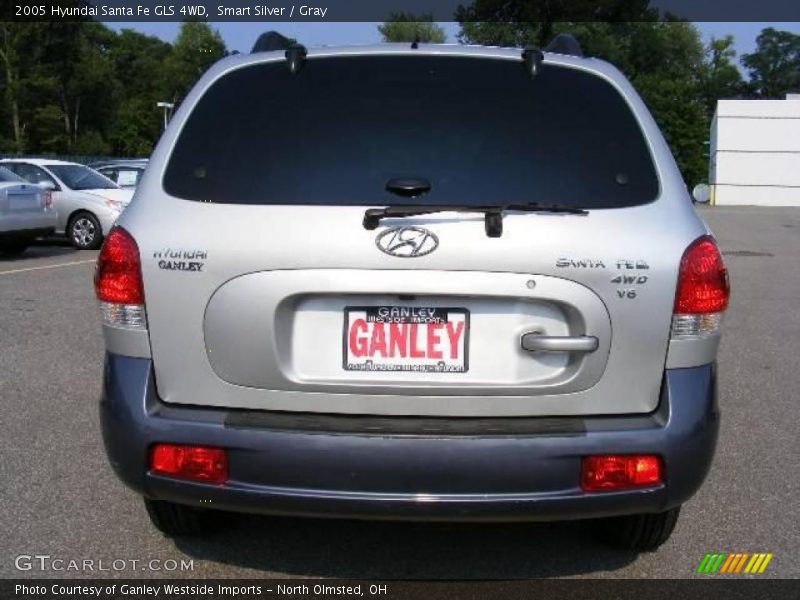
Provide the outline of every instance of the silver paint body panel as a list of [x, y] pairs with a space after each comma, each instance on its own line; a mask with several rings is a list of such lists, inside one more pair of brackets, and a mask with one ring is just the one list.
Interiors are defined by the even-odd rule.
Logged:
[[[378, 230], [366, 231], [361, 225], [365, 207], [207, 204], [172, 197], [163, 190], [162, 179], [170, 153], [193, 106], [216, 78], [252, 64], [284, 59], [282, 52], [232, 56], [211, 67], [184, 102], [157, 146], [133, 200], [117, 222], [134, 235], [141, 252], [149, 335], [159, 396], [167, 403], [311, 412], [446, 416], [580, 415], [648, 413], [656, 409], [665, 366], [687, 367], [714, 362], [717, 345], [708, 341], [670, 342], [670, 326], [679, 263], [685, 247], [708, 230], [695, 211], [667, 144], [639, 96], [617, 69], [602, 61], [545, 53], [545, 63], [587, 71], [610, 82], [627, 100], [649, 145], [660, 183], [660, 194], [654, 202], [633, 208], [591, 210], [588, 216], [527, 213], [506, 213], [502, 238], [487, 238], [482, 215], [445, 213], [382, 221]], [[463, 374], [355, 374], [340, 370], [342, 307], [357, 299], [361, 304], [458, 305], [471, 310], [470, 372]], [[477, 60], [519, 60], [519, 50], [474, 47], [383, 45], [371, 47], [309, 50], [308, 61], [327, 56], [378, 54], [424, 54], [472, 56]], [[436, 235], [440, 244], [433, 253], [413, 258], [389, 256], [376, 247], [376, 236], [391, 226], [422, 226]], [[520, 335], [538, 327], [550, 335], [593, 335], [599, 339], [599, 350], [583, 356], [532, 354], [520, 349]], [[206, 252], [201, 272], [161, 269], [158, 256], [166, 250]], [[109, 352], [144, 357], [147, 351], [140, 333], [106, 332]], [[644, 283], [623, 285], [611, 281], [618, 276], [647, 277]], [[619, 292], [635, 288], [634, 299]], [[129, 333], [136, 341], [122, 341]]]

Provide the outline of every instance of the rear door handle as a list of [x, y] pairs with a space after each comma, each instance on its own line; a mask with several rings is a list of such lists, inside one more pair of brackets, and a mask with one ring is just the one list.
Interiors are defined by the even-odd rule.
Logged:
[[521, 338], [521, 347], [525, 350], [532, 352], [590, 352], [595, 351], [598, 347], [598, 338], [591, 336], [544, 336], [534, 332], [523, 334]]

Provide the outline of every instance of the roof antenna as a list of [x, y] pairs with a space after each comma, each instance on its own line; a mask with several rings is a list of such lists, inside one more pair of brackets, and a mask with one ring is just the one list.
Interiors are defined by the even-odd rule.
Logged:
[[543, 54], [537, 47], [529, 46], [522, 51], [522, 57], [525, 68], [532, 78], [538, 74], [543, 58]]
[[420, 41], [420, 39], [419, 35], [417, 35], [411, 45], [411, 49], [418, 49]]
[[304, 65], [307, 54], [306, 48], [303, 46], [298, 44], [294, 44], [285, 51], [285, 55], [289, 71], [291, 75], [296, 75]]

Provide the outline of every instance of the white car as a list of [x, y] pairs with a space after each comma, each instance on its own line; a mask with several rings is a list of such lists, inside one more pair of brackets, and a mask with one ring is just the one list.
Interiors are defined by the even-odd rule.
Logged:
[[29, 182], [35, 183], [52, 192], [53, 204], [57, 214], [56, 233], [65, 233], [74, 246], [80, 249], [97, 249], [121, 213], [133, 197], [133, 191], [120, 188], [117, 184], [92, 169], [76, 163], [45, 159], [24, 158], [0, 160], [0, 164]]
[[22, 253], [35, 238], [53, 233], [56, 225], [56, 214], [52, 207], [52, 197], [50, 192], [26, 181], [0, 165], [0, 253], [12, 255]]

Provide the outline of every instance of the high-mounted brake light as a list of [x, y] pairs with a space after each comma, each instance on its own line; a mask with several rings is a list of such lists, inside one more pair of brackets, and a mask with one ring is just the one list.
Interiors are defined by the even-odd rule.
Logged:
[[650, 455], [600, 455], [583, 457], [581, 467], [581, 488], [585, 491], [612, 491], [643, 487], [651, 487], [660, 485], [664, 483], [663, 465], [661, 460], [658, 456]]
[[211, 447], [168, 444], [156, 444], [151, 448], [149, 464], [150, 470], [154, 473], [178, 478], [220, 484], [227, 482], [228, 477], [227, 453], [224, 449]]
[[144, 308], [144, 294], [138, 246], [132, 236], [121, 227], [114, 227], [106, 238], [98, 258], [95, 271], [95, 287], [96, 295], [101, 304], [101, 309], [104, 323], [112, 326], [145, 330], [147, 326]]
[[718, 332], [721, 326], [722, 314], [727, 307], [730, 294], [728, 274], [720, 252], [712, 236], [702, 236], [693, 242], [685, 251], [680, 265], [672, 326], [672, 339], [701, 337]]

